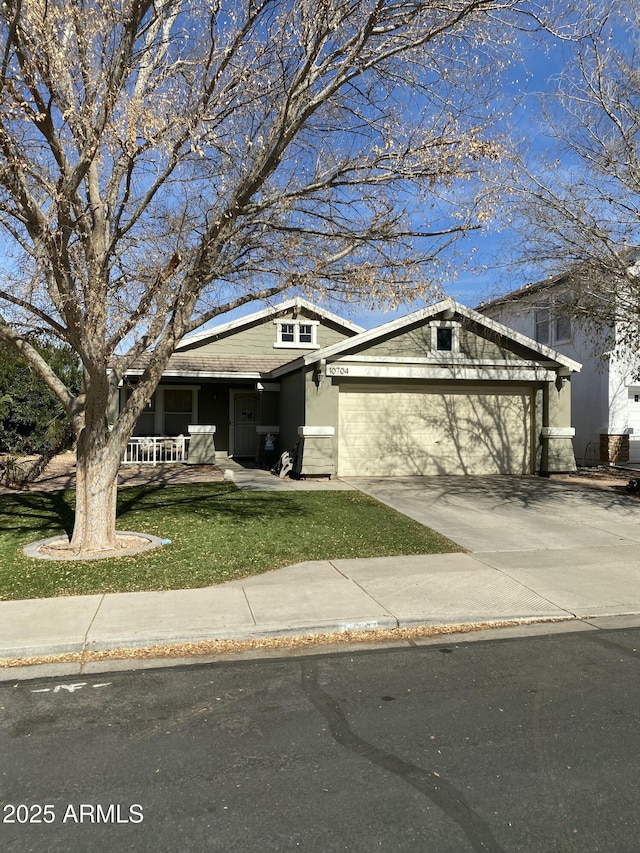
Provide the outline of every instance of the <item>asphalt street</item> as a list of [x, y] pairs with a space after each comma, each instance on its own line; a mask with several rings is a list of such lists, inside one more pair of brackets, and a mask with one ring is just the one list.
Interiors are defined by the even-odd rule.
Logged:
[[547, 853], [554, 851], [637, 853], [640, 833], [638, 742], [640, 629], [625, 629], [315, 655], [7, 682], [0, 685], [0, 849], [14, 853], [118, 851], [367, 851], [457, 853], [472, 851]]

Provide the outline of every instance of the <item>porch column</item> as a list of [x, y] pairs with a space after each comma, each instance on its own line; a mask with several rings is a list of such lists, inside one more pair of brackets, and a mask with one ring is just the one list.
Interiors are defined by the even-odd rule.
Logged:
[[333, 437], [335, 433], [335, 428], [331, 426], [299, 426], [298, 431], [299, 439], [294, 471], [298, 476], [325, 476], [330, 477], [335, 474], [335, 467], [333, 457]]
[[543, 444], [543, 474], [572, 472], [576, 470], [575, 458], [573, 448], [573, 439], [575, 435], [575, 429], [571, 427], [543, 427], [541, 433]]
[[555, 382], [547, 383], [546, 425], [542, 427], [540, 438], [542, 446], [541, 474], [572, 472], [576, 470], [576, 465], [573, 447], [573, 438], [576, 430], [570, 426], [571, 418], [571, 393], [570, 372], [561, 369]]
[[215, 464], [215, 446], [214, 437], [216, 430], [216, 425], [202, 425], [189, 425], [188, 429], [190, 435], [190, 439], [187, 458], [187, 463], [196, 465], [211, 464]]

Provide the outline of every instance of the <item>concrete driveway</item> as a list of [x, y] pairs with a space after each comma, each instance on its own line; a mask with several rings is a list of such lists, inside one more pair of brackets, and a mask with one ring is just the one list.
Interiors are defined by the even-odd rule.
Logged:
[[358, 489], [443, 534], [474, 553], [483, 552], [606, 547], [640, 543], [640, 500], [599, 490], [553, 482], [542, 477], [393, 477], [376, 478], [354, 477], [346, 481]]
[[495, 569], [559, 607], [581, 616], [611, 614], [640, 613], [640, 500], [595, 489], [558, 483], [537, 477], [416, 477], [412, 478], [349, 478], [348, 482], [358, 489], [443, 534], [468, 549], [478, 569], [488, 567]]
[[434, 477], [396, 478], [349, 478], [348, 482], [360, 490], [452, 539], [472, 552], [607, 547], [640, 543], [640, 500], [599, 490], [558, 483], [539, 477]]

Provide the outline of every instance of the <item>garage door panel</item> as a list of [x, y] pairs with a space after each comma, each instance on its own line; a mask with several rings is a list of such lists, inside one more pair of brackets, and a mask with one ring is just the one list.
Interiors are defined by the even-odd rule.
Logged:
[[399, 391], [388, 387], [374, 390], [357, 387], [340, 389], [339, 450], [338, 466], [340, 476], [359, 476], [431, 474], [521, 474], [531, 472], [531, 396], [528, 389], [467, 391], [433, 390], [426, 392], [421, 389]]

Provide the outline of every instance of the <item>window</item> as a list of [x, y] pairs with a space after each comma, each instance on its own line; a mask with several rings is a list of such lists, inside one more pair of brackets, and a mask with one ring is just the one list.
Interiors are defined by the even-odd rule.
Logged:
[[187, 388], [164, 388], [164, 424], [162, 432], [167, 435], [178, 435], [187, 433], [189, 424], [193, 421], [193, 415], [194, 403], [192, 390]]
[[453, 347], [453, 329], [449, 327], [444, 327], [442, 328], [437, 328], [436, 333], [436, 347], [438, 351], [452, 351]]
[[557, 300], [552, 303], [540, 307], [535, 310], [535, 340], [540, 344], [552, 345], [571, 340], [572, 334], [572, 325], [568, 307], [561, 300]]
[[[133, 434], [137, 436], [154, 436], [163, 435], [174, 436], [187, 433], [189, 424], [197, 422], [197, 409], [199, 386], [167, 386], [159, 385], [150, 402], [138, 419]], [[125, 389], [123, 402], [130, 396], [132, 388]]]
[[431, 321], [429, 325], [431, 329], [431, 349], [436, 352], [443, 353], [459, 353], [459, 337], [460, 323], [444, 320], [442, 321]]
[[299, 343], [312, 343], [313, 339], [312, 326], [309, 324], [300, 324], [299, 329]]
[[295, 328], [294, 324], [281, 324], [280, 329], [280, 342], [285, 343], [293, 343], [295, 340]]
[[550, 344], [550, 334], [549, 311], [549, 307], [546, 307], [535, 310], [535, 340], [539, 343], [546, 344]]
[[317, 348], [317, 328], [320, 322], [306, 320], [302, 321], [294, 320], [283, 321], [279, 320], [275, 321], [277, 332], [275, 347], [282, 347], [301, 348], [305, 349]]
[[[155, 392], [138, 419], [135, 429], [134, 435], [153, 435], [155, 432], [155, 426], [157, 395]], [[133, 388], [126, 388], [125, 400], [127, 400], [132, 392]]]
[[560, 314], [555, 319], [555, 341], [558, 342], [571, 340], [572, 334], [572, 330], [571, 317], [566, 314]]

